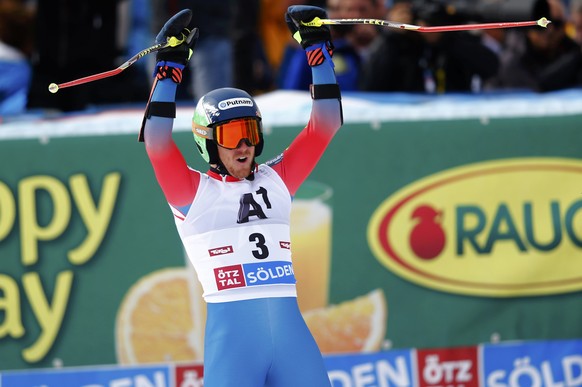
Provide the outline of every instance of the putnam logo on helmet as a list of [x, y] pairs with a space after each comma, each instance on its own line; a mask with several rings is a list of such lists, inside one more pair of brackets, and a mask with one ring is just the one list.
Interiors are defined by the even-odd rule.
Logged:
[[582, 291], [582, 160], [561, 158], [517, 158], [471, 164], [440, 172], [413, 182], [386, 198], [373, 213], [368, 226], [368, 242], [373, 253], [380, 263], [399, 276], [421, 286], [452, 293], [491, 297], [534, 296]]
[[223, 100], [218, 103], [218, 106], [220, 110], [227, 110], [233, 108], [244, 106], [251, 107], [255, 106], [254, 105], [252, 100], [248, 98], [230, 98], [232, 99]]

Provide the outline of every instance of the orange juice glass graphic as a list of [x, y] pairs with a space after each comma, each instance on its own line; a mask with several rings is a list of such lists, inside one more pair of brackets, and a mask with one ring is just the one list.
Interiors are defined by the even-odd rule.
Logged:
[[293, 201], [291, 213], [291, 246], [294, 271], [297, 281], [298, 303], [302, 312], [327, 306], [328, 302], [329, 284], [331, 259], [332, 223], [332, 210], [331, 205], [332, 189], [328, 185], [313, 181], [306, 181], [299, 189]]

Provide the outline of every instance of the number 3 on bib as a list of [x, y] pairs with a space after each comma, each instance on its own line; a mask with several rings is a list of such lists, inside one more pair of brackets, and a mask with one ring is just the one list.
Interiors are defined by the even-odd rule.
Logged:
[[260, 233], [254, 233], [249, 236], [249, 241], [251, 242], [255, 242], [255, 244], [257, 248], [257, 250], [252, 250], [252, 252], [253, 256], [257, 259], [265, 259], [269, 256], [269, 252], [268, 248], [265, 243], [265, 237]]

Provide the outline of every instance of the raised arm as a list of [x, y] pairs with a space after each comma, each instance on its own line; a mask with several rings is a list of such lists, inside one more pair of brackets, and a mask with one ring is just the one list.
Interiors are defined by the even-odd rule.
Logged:
[[328, 17], [322, 8], [310, 6], [290, 6], [286, 15], [286, 21], [294, 37], [305, 50], [308, 63], [311, 69], [313, 82], [310, 88], [313, 101], [310, 119], [307, 125], [284, 152], [280, 161], [272, 166], [284, 180], [290, 192], [294, 195], [302, 182], [308, 177], [320, 159], [331, 140], [342, 124], [341, 96], [335, 75], [333, 62], [331, 58], [333, 47], [328, 26], [316, 27], [306, 27], [300, 22], [308, 22], [317, 17], [323, 19]]
[[189, 208], [196, 193], [200, 177], [199, 172], [193, 170], [188, 167], [184, 158], [172, 138], [172, 131], [176, 108], [175, 100], [177, 88], [182, 79], [182, 72], [189, 60], [198, 34], [197, 28], [191, 31], [186, 29], [192, 15], [190, 10], [183, 10], [172, 17], [164, 26], [156, 38], [156, 43], [172, 39], [176, 46], [159, 51], [156, 58], [157, 62], [151, 94], [147, 105], [140, 135], [140, 141], [145, 141], [146, 151], [154, 170], [158, 182], [169, 204], [184, 215]]

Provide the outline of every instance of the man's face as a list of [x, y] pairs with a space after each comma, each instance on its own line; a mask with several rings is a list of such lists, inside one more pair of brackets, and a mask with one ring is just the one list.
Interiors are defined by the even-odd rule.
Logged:
[[236, 149], [227, 149], [217, 145], [219, 158], [231, 176], [241, 179], [248, 177], [250, 175], [255, 153], [255, 146], [249, 146], [243, 138]]

